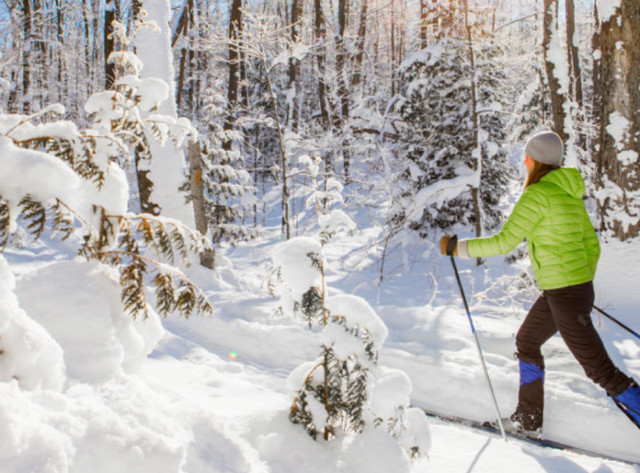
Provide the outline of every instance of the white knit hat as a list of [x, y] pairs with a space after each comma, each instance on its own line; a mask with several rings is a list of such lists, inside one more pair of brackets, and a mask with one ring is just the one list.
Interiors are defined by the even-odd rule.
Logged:
[[525, 146], [525, 154], [530, 156], [533, 160], [554, 166], [560, 167], [563, 159], [564, 151], [564, 146], [562, 140], [559, 135], [552, 131], [544, 131], [536, 134], [529, 139]]

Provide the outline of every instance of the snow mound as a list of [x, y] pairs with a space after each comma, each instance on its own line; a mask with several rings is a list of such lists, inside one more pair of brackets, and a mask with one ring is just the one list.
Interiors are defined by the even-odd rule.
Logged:
[[[30, 318], [20, 306], [14, 291], [15, 287], [15, 279], [4, 257], [0, 254], [0, 322], [0, 345], [2, 352], [0, 359], [0, 381], [6, 382], [16, 378], [19, 382], [21, 387], [27, 389], [34, 389], [40, 387], [57, 390], [61, 389], [65, 379], [64, 370], [63, 354], [60, 347], [52, 337], [40, 325]], [[8, 438], [0, 434], [3, 439]]]
[[87, 382], [97, 382], [109, 379], [121, 369], [131, 373], [141, 364], [162, 336], [163, 330], [158, 316], [153, 311], [147, 320], [135, 320], [125, 313], [120, 298], [120, 289], [113, 270], [97, 262], [61, 261], [36, 269], [20, 278], [16, 286], [16, 292], [22, 306], [33, 320], [44, 327], [62, 349], [68, 376], [77, 380]]

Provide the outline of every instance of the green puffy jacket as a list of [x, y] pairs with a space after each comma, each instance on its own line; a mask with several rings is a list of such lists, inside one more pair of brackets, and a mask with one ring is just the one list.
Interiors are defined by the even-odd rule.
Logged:
[[500, 232], [492, 237], [467, 240], [461, 240], [458, 249], [460, 256], [477, 257], [503, 255], [513, 250], [526, 237], [530, 260], [539, 286], [542, 290], [559, 288], [579, 284], [593, 280], [600, 252], [598, 238], [590, 221], [582, 198], [585, 192], [584, 183], [578, 169], [562, 168], [551, 172], [525, 190], [514, 208], [512, 213]]

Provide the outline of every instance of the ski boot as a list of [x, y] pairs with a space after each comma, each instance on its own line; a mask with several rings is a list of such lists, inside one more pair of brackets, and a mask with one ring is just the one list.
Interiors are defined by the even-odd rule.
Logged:
[[613, 397], [614, 401], [619, 408], [640, 428], [640, 388], [636, 382], [632, 380], [631, 385], [619, 395]]

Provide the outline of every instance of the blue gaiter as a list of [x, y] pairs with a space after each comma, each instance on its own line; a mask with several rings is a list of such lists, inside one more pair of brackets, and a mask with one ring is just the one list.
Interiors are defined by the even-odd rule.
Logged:
[[519, 360], [520, 380], [520, 386], [533, 382], [540, 379], [544, 382], [544, 369], [534, 363], [526, 362]]

